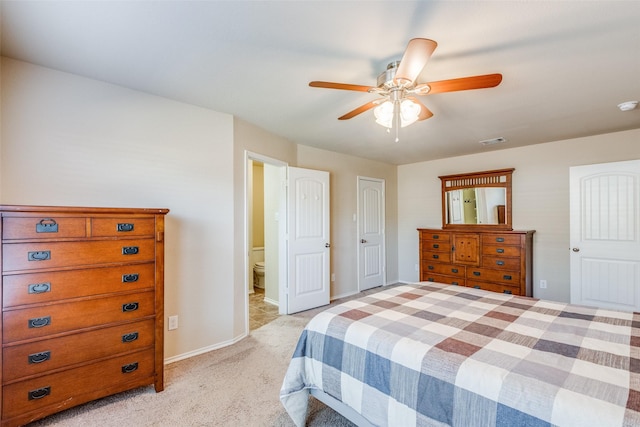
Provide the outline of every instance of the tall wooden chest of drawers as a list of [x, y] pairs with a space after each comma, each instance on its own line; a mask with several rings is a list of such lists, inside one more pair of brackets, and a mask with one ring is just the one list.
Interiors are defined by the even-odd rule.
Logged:
[[167, 209], [85, 208], [0, 205], [1, 264], [2, 270], [0, 292], [2, 307], [0, 326], [2, 337], [0, 396], [2, 427], [21, 425], [56, 412], [105, 396], [152, 383], [158, 393], [163, 390], [164, 220]]
[[420, 252], [420, 280], [445, 283], [525, 296], [532, 296], [532, 263], [533, 235], [535, 231], [457, 231], [437, 229], [418, 229]]

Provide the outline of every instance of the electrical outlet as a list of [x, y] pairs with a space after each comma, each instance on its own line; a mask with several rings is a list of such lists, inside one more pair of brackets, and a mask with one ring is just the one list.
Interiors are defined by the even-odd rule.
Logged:
[[169, 321], [168, 330], [174, 330], [178, 328], [178, 316], [176, 315], [172, 316], [169, 316]]
[[546, 289], [547, 287], [547, 281], [543, 279], [541, 279], [539, 283], [540, 284], [540, 288], [542, 289]]
[[331, 282], [335, 282], [335, 273], [332, 273], [331, 276]]

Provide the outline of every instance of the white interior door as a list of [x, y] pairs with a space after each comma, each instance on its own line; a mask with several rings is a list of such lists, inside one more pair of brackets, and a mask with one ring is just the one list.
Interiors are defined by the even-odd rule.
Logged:
[[627, 161], [574, 167], [570, 168], [570, 197], [571, 291], [571, 303], [633, 311], [640, 311], [640, 160]]
[[358, 177], [358, 265], [359, 290], [365, 290], [385, 284], [385, 225], [384, 208], [385, 204], [384, 195], [384, 181], [375, 179]]
[[287, 313], [293, 313], [329, 304], [330, 300], [330, 271], [329, 196], [329, 172], [288, 167], [288, 272]]

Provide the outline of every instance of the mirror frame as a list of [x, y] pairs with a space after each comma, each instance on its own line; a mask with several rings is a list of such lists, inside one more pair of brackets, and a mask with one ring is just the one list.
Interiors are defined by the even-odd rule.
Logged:
[[[512, 225], [512, 174], [515, 168], [505, 169], [441, 176], [439, 176], [441, 183], [442, 211], [442, 229], [466, 230], [470, 231], [477, 230], [513, 230]], [[505, 209], [505, 224], [447, 224], [447, 209], [446, 192], [453, 190], [473, 188], [478, 187], [492, 187], [505, 188], [506, 192]]]

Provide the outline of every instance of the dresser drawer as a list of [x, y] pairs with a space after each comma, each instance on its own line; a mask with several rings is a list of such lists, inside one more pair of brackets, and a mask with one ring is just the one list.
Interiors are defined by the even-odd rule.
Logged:
[[449, 233], [439, 231], [435, 230], [420, 230], [420, 238], [423, 240], [430, 240], [428, 241], [434, 240], [442, 242], [449, 242], [450, 244], [451, 238], [451, 234]]
[[154, 236], [155, 232], [155, 222], [154, 218], [92, 218], [91, 233], [91, 237], [115, 237], [146, 236]]
[[428, 261], [434, 261], [446, 263], [451, 262], [451, 251], [445, 252], [438, 252], [423, 250], [422, 253], [421, 259], [423, 262]]
[[512, 271], [516, 270], [520, 270], [521, 266], [521, 259], [518, 257], [511, 257], [490, 256], [486, 255], [482, 257], [482, 267], [489, 268], [510, 270]]
[[[96, 363], [7, 385], [3, 388], [2, 417], [6, 419], [53, 406], [60, 407], [70, 406], [108, 394], [153, 382], [154, 368], [154, 354], [152, 350], [146, 350], [117, 357]], [[73, 400], [73, 405], [65, 405], [66, 400]], [[101, 393], [101, 389], [108, 393]]]
[[510, 257], [520, 257], [521, 250], [519, 246], [496, 245], [482, 244], [482, 255], [491, 255], [495, 256], [496, 255]]
[[521, 242], [521, 235], [501, 234], [482, 234], [482, 243], [485, 244], [511, 245], [515, 245], [519, 246]]
[[121, 263], [151, 261], [155, 260], [155, 239], [137, 239], [135, 240], [107, 240], [93, 241], [25, 243], [3, 244], [3, 265], [4, 271], [11, 271], [41, 269], [109, 263]]
[[510, 286], [505, 284], [495, 283], [491, 283], [467, 279], [466, 286], [478, 289], [481, 289], [494, 292], [517, 295], [521, 295], [520, 287], [516, 286]]
[[464, 286], [465, 284], [465, 279], [459, 277], [442, 275], [436, 274], [431, 274], [423, 271], [421, 281], [442, 283], [446, 284]]
[[124, 353], [152, 347], [154, 343], [154, 319], [140, 321], [51, 339], [43, 340], [15, 346], [6, 346], [3, 351], [3, 382], [10, 382], [20, 378], [39, 374], [48, 371], [85, 362], [89, 362]]
[[2, 304], [3, 308], [21, 305], [57, 301], [69, 298], [98, 295], [110, 293], [154, 288], [155, 282], [155, 263], [147, 263], [122, 266], [47, 272], [3, 276], [3, 285]]
[[438, 252], [451, 252], [451, 243], [434, 240], [435, 241], [427, 241], [423, 242], [423, 246], [422, 247], [423, 251]]
[[426, 261], [422, 261], [422, 269], [425, 273], [430, 274], [442, 274], [452, 276], [465, 277], [466, 268], [465, 266], [448, 264], [443, 264], [432, 262]]
[[83, 217], [53, 217], [43, 216], [41, 217], [3, 217], [2, 237], [4, 240], [15, 239], [48, 239], [71, 238], [81, 238], [86, 237], [86, 229], [87, 219]]
[[29, 339], [45, 337], [49, 335], [71, 331], [78, 329], [134, 320], [155, 314], [155, 308], [154, 291], [144, 292], [89, 299], [14, 310], [7, 310], [3, 312], [3, 344]]
[[519, 285], [520, 281], [520, 275], [518, 271], [497, 270], [482, 268], [467, 268], [467, 276], [468, 279], [492, 282], [500, 282], [514, 285]]

